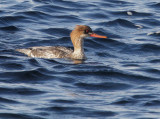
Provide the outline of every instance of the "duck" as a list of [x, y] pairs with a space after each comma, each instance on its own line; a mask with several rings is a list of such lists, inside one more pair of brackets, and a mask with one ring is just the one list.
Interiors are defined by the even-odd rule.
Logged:
[[85, 25], [76, 25], [76, 26], [72, 32], [70, 34], [70, 38], [73, 45], [73, 49], [62, 46], [39, 46], [31, 47], [23, 49], [16, 49], [16, 51], [20, 52], [30, 57], [37, 58], [45, 58], [49, 59], [56, 58], [63, 58], [76, 59], [80, 60], [82, 59], [86, 59], [86, 57], [84, 51], [84, 38], [89, 37], [106, 38], [108, 37], [106, 36], [102, 36], [95, 33], [92, 30], [89, 26]]

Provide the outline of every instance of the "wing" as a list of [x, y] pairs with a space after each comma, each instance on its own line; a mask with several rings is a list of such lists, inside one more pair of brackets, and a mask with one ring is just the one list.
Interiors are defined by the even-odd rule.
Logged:
[[31, 57], [46, 58], [68, 58], [73, 51], [72, 49], [64, 47], [54, 47], [48, 46], [46, 47], [33, 47], [26, 49], [18, 49], [17, 51], [21, 52], [25, 54], [26, 54]]

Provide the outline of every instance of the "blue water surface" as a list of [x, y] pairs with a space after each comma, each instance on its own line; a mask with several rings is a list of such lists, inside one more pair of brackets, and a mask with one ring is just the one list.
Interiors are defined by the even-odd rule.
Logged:
[[[0, 3], [0, 87], [0, 119], [159, 119], [160, 117], [160, 29], [160, 0], [1, 0]], [[74, 29], [75, 25], [87, 25], [91, 27], [95, 33], [108, 36], [108, 39], [90, 38], [86, 38], [84, 42], [85, 53], [88, 59], [84, 61], [75, 61], [67, 59], [49, 59], [31, 58], [15, 51], [18, 48], [25, 48], [35, 46], [61, 46], [72, 47], [69, 34]]]

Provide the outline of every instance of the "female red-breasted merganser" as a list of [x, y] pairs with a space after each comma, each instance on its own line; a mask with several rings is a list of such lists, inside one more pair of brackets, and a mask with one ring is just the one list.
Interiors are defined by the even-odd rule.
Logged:
[[85, 59], [85, 56], [83, 46], [83, 39], [86, 37], [91, 37], [104, 38], [108, 38], [105, 36], [101, 36], [96, 34], [92, 32], [92, 30], [89, 26], [83, 25], [77, 25], [73, 31], [72, 31], [70, 35], [72, 43], [73, 43], [74, 49], [73, 51], [72, 49], [60, 46], [55, 46], [37, 47], [33, 47], [25, 49], [16, 49], [16, 51], [18, 51], [27, 55], [30, 57], [45, 58], [49, 58], [47, 59], [54, 58], [62, 58], [79, 59]]

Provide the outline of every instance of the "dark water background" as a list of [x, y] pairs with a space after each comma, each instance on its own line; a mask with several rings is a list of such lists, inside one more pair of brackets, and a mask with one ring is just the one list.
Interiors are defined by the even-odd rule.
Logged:
[[[160, 119], [160, 0], [0, 0], [0, 119], [88, 119]], [[82, 63], [76, 65], [74, 61], [63, 59], [46, 59], [30, 58], [20, 53], [15, 52], [14, 49], [35, 46], [61, 45], [69, 47], [72, 47], [69, 36], [69, 34], [76, 24], [82, 24], [89, 25], [97, 34], [106, 35], [110, 38], [108, 39], [89, 38], [85, 39], [85, 52], [88, 59]]]

